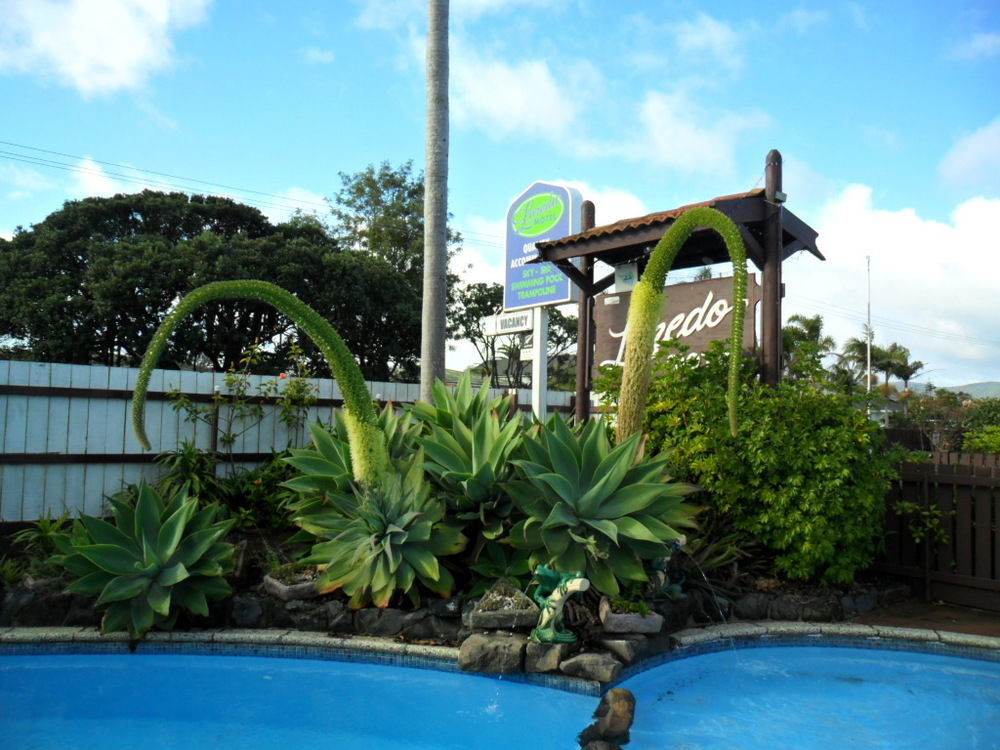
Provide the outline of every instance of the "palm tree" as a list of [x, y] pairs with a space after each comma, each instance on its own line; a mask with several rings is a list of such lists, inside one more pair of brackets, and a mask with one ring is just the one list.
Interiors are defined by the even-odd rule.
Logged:
[[823, 320], [819, 314], [809, 317], [797, 314], [791, 316], [782, 331], [783, 368], [790, 377], [801, 377], [809, 370], [819, 370], [823, 358], [834, 351], [836, 344], [835, 340], [822, 332]]
[[422, 316], [420, 398], [427, 402], [432, 401], [434, 380], [445, 378], [447, 276], [447, 194], [449, 119], [448, 80], [449, 76], [448, 24], [449, 0], [428, 0], [428, 31], [426, 61], [427, 73], [427, 103], [425, 188], [424, 201], [424, 254]]

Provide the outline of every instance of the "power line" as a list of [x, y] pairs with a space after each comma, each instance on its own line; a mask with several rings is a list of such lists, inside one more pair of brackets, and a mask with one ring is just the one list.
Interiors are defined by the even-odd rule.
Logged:
[[[74, 159], [82, 161], [88, 159], [94, 163], [169, 178], [197, 184], [217, 187], [229, 190], [283, 200], [289, 200], [287, 196], [280, 195], [252, 189], [238, 187], [210, 181], [176, 175], [138, 167], [71, 154], [63, 152], [0, 140], [0, 144], [17, 148]], [[324, 202], [313, 201], [306, 199], [294, 199], [295, 203], [312, 205], [326, 209], [328, 205]]]

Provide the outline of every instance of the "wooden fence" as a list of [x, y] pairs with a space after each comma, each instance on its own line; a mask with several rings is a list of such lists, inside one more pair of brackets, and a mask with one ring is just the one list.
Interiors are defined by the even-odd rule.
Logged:
[[[132, 433], [130, 400], [139, 370], [132, 369], [0, 360], [0, 522], [28, 521], [69, 512], [101, 513], [105, 496], [143, 478], [154, 479], [162, 470], [152, 462], [157, 452], [175, 450], [184, 439], [203, 449], [211, 449], [216, 431], [209, 424], [185, 421], [184, 414], [174, 408], [167, 394], [175, 389], [201, 405], [212, 401], [214, 392], [227, 393], [224, 373], [155, 370], [150, 381], [146, 418], [152, 451], [144, 453]], [[275, 400], [263, 398], [263, 418], [236, 439], [231, 448], [233, 461], [246, 467], [268, 459], [273, 451], [308, 442], [308, 433], [304, 426], [290, 432], [280, 419]], [[308, 410], [307, 421], [330, 420], [332, 410], [342, 405], [342, 395], [335, 381], [315, 378], [317, 403]], [[418, 384], [369, 382], [369, 389], [376, 401], [404, 403], [418, 400]], [[549, 391], [549, 411], [570, 411], [573, 394]], [[286, 383], [273, 377], [249, 376], [249, 393], [256, 394], [269, 385], [281, 389]], [[530, 402], [530, 390], [518, 391], [518, 402], [525, 410]]]
[[[925, 598], [1000, 612], [1000, 454], [934, 453], [928, 463], [902, 465], [900, 478], [890, 495], [885, 552], [875, 569], [907, 578], [922, 586]], [[916, 518], [912, 514], [901, 516], [890, 510], [900, 500], [915, 503], [938, 519], [947, 539], [938, 539], [932, 534], [919, 543], [915, 542], [909, 528]]]

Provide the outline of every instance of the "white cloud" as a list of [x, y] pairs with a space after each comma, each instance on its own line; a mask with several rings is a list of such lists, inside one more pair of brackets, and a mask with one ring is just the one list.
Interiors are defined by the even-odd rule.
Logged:
[[0, 165], [0, 184], [7, 190], [4, 194], [6, 198], [13, 200], [27, 197], [34, 194], [54, 187], [54, 183], [42, 174], [28, 167], [15, 164], [4, 163]]
[[734, 172], [736, 161], [735, 155], [738, 142], [744, 133], [765, 128], [770, 124], [770, 118], [760, 111], [741, 114], [725, 111], [707, 110], [696, 103], [684, 91], [666, 92], [651, 91], [647, 93], [640, 107], [637, 118], [640, 128], [628, 141], [610, 149], [632, 160], [650, 162], [686, 173], [700, 172], [728, 176]]
[[973, 60], [1000, 56], [1000, 33], [978, 33], [951, 49], [951, 56], [956, 59], [967, 60]]
[[799, 8], [783, 14], [779, 17], [778, 26], [784, 29], [789, 29], [802, 36], [815, 26], [821, 26], [828, 22], [829, 16], [827, 12], [822, 10], [810, 10], [803, 8]]
[[67, 192], [75, 198], [96, 197], [109, 197], [119, 193], [139, 192], [142, 187], [126, 187], [124, 183], [119, 182], [105, 173], [101, 166], [88, 157], [83, 159], [77, 164], [73, 173], [73, 183]]
[[850, 15], [855, 26], [861, 30], [865, 31], [869, 30], [870, 26], [866, 9], [861, 5], [857, 3], [848, 3], [847, 8]]
[[528, 59], [511, 62], [484, 54], [458, 39], [452, 39], [451, 110], [457, 124], [471, 126], [500, 137], [516, 134], [559, 140], [578, 119], [583, 106], [579, 96], [573, 95], [576, 81], [590, 79], [596, 75], [587, 63], [568, 64], [556, 74], [545, 59]]
[[733, 72], [740, 70], [744, 65], [742, 36], [727, 24], [717, 20], [704, 13], [699, 13], [695, 20], [673, 24], [670, 29], [674, 35], [675, 42], [683, 58], [699, 65], [706, 63], [713, 63]]
[[303, 50], [302, 54], [305, 61], [311, 64], [329, 64], [334, 62], [335, 58], [335, 54], [332, 50], [310, 47]]
[[174, 53], [172, 36], [175, 32], [202, 22], [206, 17], [209, 0], [66, 0], [6, 0], [2, 5], [3, 22], [0, 26], [0, 72], [40, 75], [76, 89], [85, 96], [104, 94], [121, 89], [138, 89], [153, 73], [166, 69], [173, 63]]
[[986, 380], [1000, 380], [1000, 338], [995, 323], [996, 270], [1000, 247], [993, 225], [1000, 212], [1000, 200], [977, 198], [960, 204], [945, 223], [922, 218], [913, 210], [886, 211], [875, 207], [872, 188], [861, 184], [845, 187], [826, 205], [814, 225], [818, 231], [820, 248], [828, 260], [824, 263], [803, 252], [786, 262], [783, 275], [788, 292], [782, 309], [785, 316], [793, 314], [822, 314], [826, 330], [842, 344], [847, 338], [860, 335], [865, 318], [867, 299], [866, 257], [871, 256], [871, 302], [875, 343], [882, 345], [895, 341], [909, 348], [913, 359], [919, 359], [936, 371], [931, 379], [937, 384], [958, 384]]
[[992, 122], [962, 138], [951, 148], [942, 161], [940, 167], [940, 174], [948, 184], [979, 190], [983, 190], [995, 194], [1000, 193], [1000, 115]]

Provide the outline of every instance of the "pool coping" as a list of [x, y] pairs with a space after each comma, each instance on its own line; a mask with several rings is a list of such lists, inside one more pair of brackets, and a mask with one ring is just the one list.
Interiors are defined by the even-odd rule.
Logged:
[[[773, 621], [731, 623], [686, 629], [670, 634], [674, 647], [626, 666], [617, 680], [607, 684], [551, 673], [525, 673], [501, 676], [506, 680], [531, 684], [587, 695], [598, 696], [630, 677], [666, 662], [707, 652], [746, 646], [748, 641], [761, 645], [809, 641], [818, 645], [822, 639], [829, 645], [857, 643], [876, 648], [900, 642], [1000, 662], [1000, 638], [939, 630], [875, 625]], [[301, 657], [372, 661], [458, 672], [458, 647], [408, 643], [371, 636], [341, 636], [293, 630], [210, 629], [201, 631], [149, 632], [139, 644], [137, 650], [155, 653], [175, 645], [179, 651], [208, 647], [226, 652], [244, 647], [266, 655], [276, 655], [279, 650], [295, 651]], [[0, 646], [53, 644], [125, 646], [132, 643], [127, 633], [102, 634], [92, 627], [0, 627]], [[466, 674], [493, 678], [497, 675], [470, 672]]]

